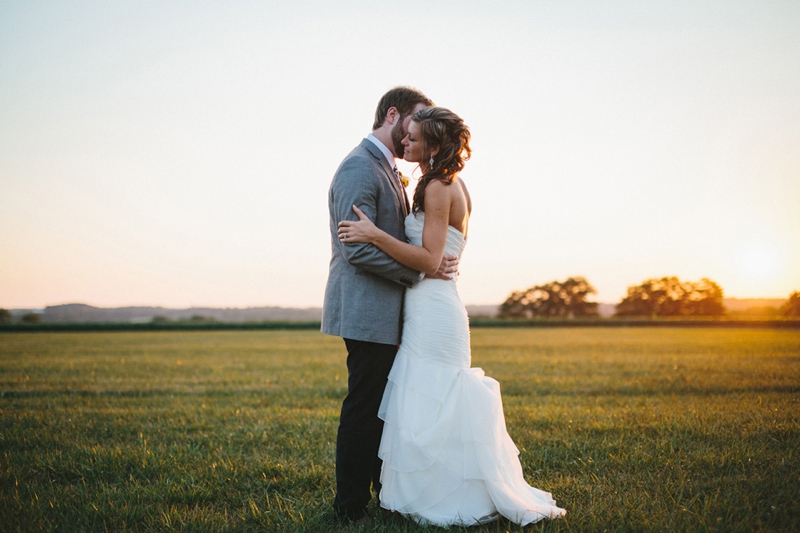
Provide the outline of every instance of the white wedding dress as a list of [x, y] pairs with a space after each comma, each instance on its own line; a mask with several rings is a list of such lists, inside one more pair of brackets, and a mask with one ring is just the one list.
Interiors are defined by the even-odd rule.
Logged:
[[[424, 279], [406, 292], [402, 339], [378, 414], [385, 422], [379, 455], [383, 460], [381, 506], [407, 515], [422, 524], [470, 526], [495, 520], [500, 515], [522, 525], [565, 515], [566, 511], [557, 506], [550, 493], [531, 487], [525, 482], [517, 450], [506, 430], [499, 384], [478, 368], [470, 368], [471, 358], [468, 316], [458, 294], [455, 281]], [[424, 212], [406, 217], [406, 235], [412, 244], [421, 246]], [[465, 242], [463, 234], [449, 226], [445, 253], [461, 255]]]

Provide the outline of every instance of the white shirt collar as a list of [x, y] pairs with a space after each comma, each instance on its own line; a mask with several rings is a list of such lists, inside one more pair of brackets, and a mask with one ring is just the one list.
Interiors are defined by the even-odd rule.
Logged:
[[390, 150], [379, 140], [370, 132], [366, 138], [376, 145], [386, 158], [389, 163], [390, 168], [394, 168], [396, 165], [394, 156]]

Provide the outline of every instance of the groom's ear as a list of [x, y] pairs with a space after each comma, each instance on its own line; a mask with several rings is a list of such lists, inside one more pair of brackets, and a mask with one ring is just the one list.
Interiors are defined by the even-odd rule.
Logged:
[[386, 115], [384, 118], [384, 124], [388, 124], [393, 126], [399, 119], [400, 115], [399, 110], [395, 107], [390, 107], [387, 111]]

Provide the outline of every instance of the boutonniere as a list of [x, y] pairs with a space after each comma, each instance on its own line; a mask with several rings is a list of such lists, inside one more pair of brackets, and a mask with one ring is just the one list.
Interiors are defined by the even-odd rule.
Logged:
[[400, 171], [398, 171], [398, 174], [403, 187], [408, 187], [409, 183], [409, 179], [403, 175], [404, 174]]

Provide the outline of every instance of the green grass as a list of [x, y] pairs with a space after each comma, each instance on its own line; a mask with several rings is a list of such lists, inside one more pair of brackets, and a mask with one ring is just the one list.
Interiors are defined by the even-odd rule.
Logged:
[[[343, 342], [312, 331], [172, 331], [99, 333], [0, 333], [0, 531], [351, 531], [332, 522], [329, 509], [334, 493], [334, 445], [339, 407], [347, 385]], [[796, 330], [673, 328], [631, 328], [473, 329], [473, 363], [501, 382], [509, 431], [520, 449], [525, 475], [534, 486], [551, 491], [568, 513], [566, 519], [529, 526], [525, 531], [800, 531], [800, 333]], [[361, 531], [413, 532], [427, 530], [397, 516], [373, 508], [374, 525]], [[521, 531], [516, 525], [504, 521], [468, 530], [478, 532]]]

